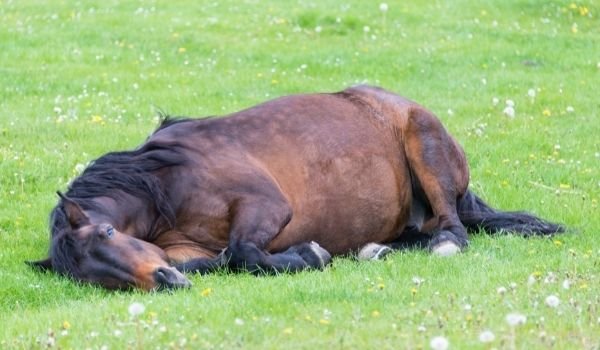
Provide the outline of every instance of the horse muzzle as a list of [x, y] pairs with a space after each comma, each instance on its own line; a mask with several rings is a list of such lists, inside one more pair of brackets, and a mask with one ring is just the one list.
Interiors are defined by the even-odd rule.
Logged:
[[183, 288], [188, 288], [192, 286], [192, 284], [183, 274], [173, 267], [158, 267], [153, 273], [154, 280], [156, 284], [158, 290], [169, 290]]

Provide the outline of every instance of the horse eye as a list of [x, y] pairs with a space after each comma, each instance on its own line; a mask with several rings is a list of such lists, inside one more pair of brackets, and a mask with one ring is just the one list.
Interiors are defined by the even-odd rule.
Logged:
[[111, 238], [113, 236], [114, 232], [114, 228], [111, 226], [107, 228], [106, 233], [109, 238]]

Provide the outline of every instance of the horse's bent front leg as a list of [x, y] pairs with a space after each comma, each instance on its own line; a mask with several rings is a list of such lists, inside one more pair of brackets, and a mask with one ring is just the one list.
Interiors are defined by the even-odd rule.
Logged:
[[468, 170], [464, 153], [443, 127], [440, 121], [432, 114], [421, 108], [415, 108], [411, 112], [404, 129], [404, 140], [405, 150], [413, 178], [413, 196], [425, 196], [432, 210], [434, 227], [431, 231], [432, 237], [428, 245], [430, 250], [441, 255], [453, 254], [468, 245], [467, 231], [459, 219], [456, 206], [457, 199], [466, 192], [468, 184]]
[[310, 268], [322, 268], [329, 263], [331, 256], [327, 251], [314, 242], [298, 244], [282, 252], [270, 254], [265, 249], [272, 240], [291, 220], [292, 212], [290, 207], [282, 196], [278, 198], [260, 195], [242, 199], [232, 208], [233, 215], [228, 246], [224, 254], [228, 266], [236, 270], [243, 269], [254, 273], [269, 272], [292, 272]]

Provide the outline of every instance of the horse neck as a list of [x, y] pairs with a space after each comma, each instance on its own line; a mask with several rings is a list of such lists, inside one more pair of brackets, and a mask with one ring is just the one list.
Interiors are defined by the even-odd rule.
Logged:
[[91, 210], [85, 210], [92, 224], [110, 223], [120, 232], [146, 241], [153, 240], [159, 229], [157, 223], [160, 221], [153, 204], [136, 197], [126, 194], [120, 194], [117, 201], [112, 197], [105, 196], [92, 199], [94, 203]]

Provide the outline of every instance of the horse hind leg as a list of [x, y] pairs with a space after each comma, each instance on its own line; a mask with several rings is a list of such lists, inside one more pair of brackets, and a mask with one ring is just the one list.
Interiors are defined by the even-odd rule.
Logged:
[[403, 132], [405, 152], [411, 172], [413, 185], [416, 191], [413, 195], [423, 195], [430, 207], [432, 216], [425, 225], [432, 236], [427, 247], [433, 252], [440, 255], [452, 255], [468, 245], [467, 231], [459, 219], [456, 205], [458, 197], [466, 192], [468, 184], [468, 171], [464, 154], [458, 145], [446, 131], [439, 120], [431, 113], [421, 108], [414, 108], [410, 113]]

